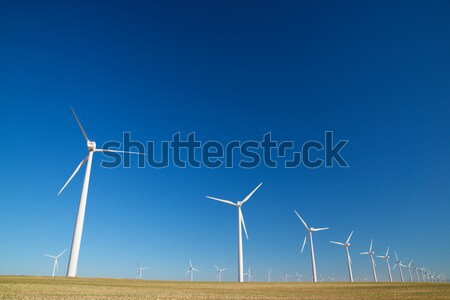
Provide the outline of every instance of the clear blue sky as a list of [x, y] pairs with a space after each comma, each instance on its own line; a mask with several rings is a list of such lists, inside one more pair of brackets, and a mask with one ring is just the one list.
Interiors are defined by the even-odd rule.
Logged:
[[[194, 130], [200, 140], [214, 139], [225, 143], [235, 139], [258, 140], [269, 130], [276, 140], [292, 140], [300, 145], [309, 139], [323, 140], [324, 131], [333, 130], [336, 138], [350, 141], [342, 152], [351, 168], [292, 169], [259, 167], [254, 169], [132, 168], [101, 169], [102, 154], [95, 154], [78, 270], [80, 276], [122, 277], [129, 278], [136, 276], [134, 260], [154, 268], [144, 272], [144, 278], [183, 280], [190, 257], [199, 270], [196, 279], [215, 280], [214, 263], [228, 269], [223, 273], [223, 280], [236, 280], [237, 258], [236, 209], [204, 198], [207, 194], [239, 201], [261, 181], [265, 183], [243, 208], [250, 240], [244, 242], [245, 270], [251, 264], [255, 280], [265, 280], [267, 270], [273, 267], [272, 278], [282, 280], [282, 272], [310, 274], [309, 248], [299, 254], [305, 231], [292, 210], [297, 209], [311, 226], [329, 226], [331, 230], [314, 235], [318, 273], [343, 279], [347, 277], [344, 250], [327, 241], [343, 241], [355, 229], [351, 249], [355, 278], [370, 276], [369, 257], [356, 254], [367, 250], [371, 237], [378, 255], [389, 245], [406, 261], [411, 259], [436, 271], [450, 274], [449, 248], [450, 174], [450, 3], [446, 1], [353, 1], [312, 3], [303, 1], [266, 2], [262, 1], [148, 2], [107, 1], [91, 3], [1, 1], [0, 8], [0, 127], [2, 139], [0, 182], [0, 274], [50, 274], [52, 261], [41, 254], [56, 254], [70, 246], [84, 172], [84, 168], [59, 198], [56, 194], [88, 150], [69, 108], [74, 106], [89, 136], [99, 144], [111, 139], [121, 140], [122, 131], [130, 131], [136, 140], [168, 140], [176, 131], [185, 136]], [[68, 253], [61, 258], [59, 275], [65, 274], [68, 260]], [[378, 276], [386, 280], [385, 262], [378, 260]]]

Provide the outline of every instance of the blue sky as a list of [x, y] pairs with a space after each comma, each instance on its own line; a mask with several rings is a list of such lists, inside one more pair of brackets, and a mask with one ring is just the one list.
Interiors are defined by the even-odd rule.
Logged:
[[[275, 140], [293, 140], [298, 146], [308, 140], [323, 140], [324, 132], [331, 129], [336, 139], [350, 140], [342, 153], [351, 167], [309, 169], [302, 166], [295, 169], [258, 167], [253, 169], [131, 168], [101, 169], [102, 154], [94, 157], [78, 271], [80, 277], [135, 277], [134, 261], [154, 267], [142, 276], [147, 279], [184, 280], [189, 258], [199, 270], [197, 280], [215, 280], [214, 264], [227, 268], [222, 278], [234, 282], [237, 270], [236, 209], [204, 198], [207, 194], [239, 201], [260, 182], [265, 183], [243, 208], [250, 241], [244, 241], [244, 267], [252, 266], [254, 280], [266, 280], [267, 269], [273, 268], [272, 280], [282, 280], [283, 270], [310, 275], [309, 247], [302, 255], [299, 250], [306, 232], [292, 210], [296, 209], [312, 227], [330, 226], [331, 230], [315, 234], [317, 269], [325, 277], [347, 278], [344, 250], [327, 241], [344, 241], [351, 230], [355, 230], [350, 249], [356, 280], [370, 275], [369, 258], [356, 253], [366, 251], [373, 237], [375, 251], [381, 255], [389, 244], [406, 262], [411, 259], [437, 272], [450, 274], [449, 250], [450, 140], [450, 40], [449, 1], [375, 1], [369, 4], [356, 1], [310, 3], [303, 1], [268, 2], [258, 1], [194, 2], [131, 2], [112, 1], [78, 3], [3, 1], [0, 5], [0, 128], [2, 137], [0, 182], [0, 274], [50, 275], [52, 262], [41, 254], [56, 254], [70, 247], [84, 171], [80, 172], [60, 197], [55, 196], [88, 150], [69, 108], [73, 105], [90, 138], [101, 144], [109, 140], [121, 140], [123, 131], [130, 131], [134, 139], [146, 142], [167, 140], [178, 131], [184, 136], [194, 131], [201, 141], [259, 140], [269, 130]], [[66, 274], [68, 254], [61, 258], [59, 275]], [[387, 279], [384, 261], [378, 260], [378, 276]]]

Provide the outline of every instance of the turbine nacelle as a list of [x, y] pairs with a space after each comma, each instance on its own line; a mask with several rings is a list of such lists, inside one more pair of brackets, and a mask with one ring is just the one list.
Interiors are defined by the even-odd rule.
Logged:
[[96, 143], [93, 141], [89, 141], [88, 139], [87, 144], [87, 146], [89, 151], [95, 151], [96, 149]]

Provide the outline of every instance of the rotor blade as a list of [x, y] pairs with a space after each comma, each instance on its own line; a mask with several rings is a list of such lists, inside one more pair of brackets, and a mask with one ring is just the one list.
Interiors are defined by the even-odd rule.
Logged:
[[394, 271], [397, 266], [397, 263], [396, 263], [393, 268]]
[[388, 247], [385, 255], [387, 258], [389, 251], [389, 246]]
[[138, 267], [139, 269], [140, 267], [140, 266], [137, 262], [136, 260], [135, 263]]
[[413, 265], [413, 261], [412, 259], [408, 265], [408, 267], [411, 267], [412, 263]]
[[359, 254], [367, 255], [370, 253], [368, 252], [362, 252]]
[[54, 259], [57, 257], [49, 255], [45, 254], [43, 254], [44, 256], [49, 257]]
[[238, 208], [239, 210], [240, 217], [243, 227], [247, 240], [250, 238], [248, 238], [248, 234], [247, 232], [245, 223], [243, 215], [240, 207]]
[[86, 161], [88, 159], [89, 155], [87, 155], [80, 163], [75, 170], [68, 180], [61, 189], [58, 193], [57, 195], [59, 196], [65, 188], [76, 174], [82, 166]]
[[256, 191], [262, 184], [262, 181], [251, 193], [246, 196], [242, 202], [242, 204], [246, 202]]
[[349, 236], [346, 242], [346, 244], [348, 244], [352, 236], [354, 231], [352, 231]]
[[294, 211], [303, 224], [308, 231], [309, 229], [306, 223], [301, 217], [295, 209]]
[[193, 271], [195, 271], [199, 272], [199, 270], [195, 268], [192, 268]]
[[56, 258], [58, 258], [62, 255], [68, 250], [66, 248], [64, 251], [59, 254]]
[[305, 235], [304, 241], [301, 249], [301, 253], [303, 253], [303, 252], [306, 242], [308, 235], [309, 234]]
[[375, 257], [386, 259], [386, 256], [377, 256]]
[[209, 196], [206, 196], [207, 198], [221, 202], [235, 206], [237, 206], [237, 204], [232, 202], [231, 201], [222, 199]]
[[151, 267], [144, 267], [140, 269], [143, 269], [141, 270], [151, 269]]
[[340, 242], [331, 241], [329, 242], [335, 244], [345, 246], [345, 244]]
[[398, 262], [398, 258], [396, 250], [395, 252], [394, 250], [396, 259]]
[[136, 154], [141, 155], [145, 155], [145, 153], [138, 152], [124, 151], [120, 150], [104, 149], [95, 149], [95, 152], [110, 152], [121, 153]]
[[189, 270], [187, 270], [185, 274], [185, 276], [191, 271]]
[[407, 266], [401, 263], [399, 265], [402, 267], [407, 267]]
[[214, 266], [217, 270], [218, 272], [220, 270], [215, 264]]
[[192, 259], [189, 260], [190, 268], [194, 268], [193, 267], [191, 260]]
[[313, 232], [320, 231], [327, 230], [330, 228], [326, 227], [328, 228], [315, 228], [311, 231], [315, 231]]
[[86, 141], [87, 142], [88, 142], [88, 138], [87, 135], [82, 126], [73, 108], [71, 107], [72, 112], [74, 116], [75, 117], [78, 124]]
[[373, 240], [371, 240], [369, 251], [370, 252], [372, 252]]

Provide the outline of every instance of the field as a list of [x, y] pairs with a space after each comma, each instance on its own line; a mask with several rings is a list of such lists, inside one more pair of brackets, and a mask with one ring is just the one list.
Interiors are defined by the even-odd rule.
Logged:
[[200, 299], [341, 299], [345, 300], [356, 299], [450, 299], [450, 284], [446, 283], [344, 283], [335, 282], [331, 283], [245, 283], [241, 284], [235, 283], [191, 282], [132, 280], [122, 279], [107, 279], [52, 277], [4, 276], [0, 276], [0, 299], [12, 300], [17, 299]]

